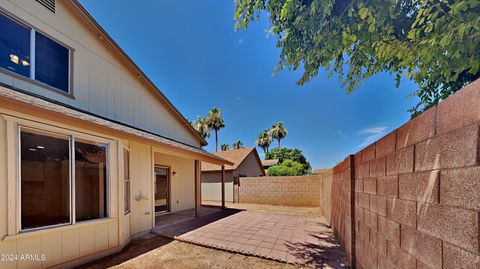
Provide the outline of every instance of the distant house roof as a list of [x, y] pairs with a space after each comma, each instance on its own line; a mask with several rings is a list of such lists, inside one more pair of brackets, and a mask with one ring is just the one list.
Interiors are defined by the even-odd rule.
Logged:
[[268, 167], [276, 165], [280, 162], [279, 161], [278, 159], [272, 159], [270, 160], [262, 160], [262, 166], [264, 167]]
[[[237, 149], [217, 152], [211, 153], [214, 155], [222, 159], [229, 161], [233, 163], [233, 165], [225, 165], [225, 170], [236, 170], [251, 153], [253, 153], [258, 162], [259, 166], [263, 167], [259, 156], [255, 148], [245, 148], [243, 149]], [[221, 166], [209, 163], [202, 162], [201, 168], [202, 172], [215, 171], [221, 171]]]
[[323, 168], [319, 168], [321, 169], [316, 169], [311, 172], [312, 175], [321, 174], [328, 170], [329, 169]]

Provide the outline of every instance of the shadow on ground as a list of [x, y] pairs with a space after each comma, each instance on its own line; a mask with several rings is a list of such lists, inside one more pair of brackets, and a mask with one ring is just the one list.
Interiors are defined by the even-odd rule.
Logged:
[[168, 238], [157, 236], [153, 234], [147, 234], [147, 235], [137, 239], [133, 240], [126, 246], [125, 246], [121, 252], [111, 255], [81, 266], [78, 268], [85, 269], [101, 269], [111, 267], [132, 259], [143, 254], [172, 242], [173, 240]]
[[[297, 259], [303, 261], [304, 265], [316, 268], [333, 268], [337, 269], [342, 268], [342, 269], [347, 268], [345, 256], [341, 246], [333, 233], [324, 231], [320, 232], [309, 232], [310, 237], [315, 239], [315, 242], [287, 242], [284, 244], [288, 247], [288, 252]], [[329, 227], [323, 224], [317, 224], [327, 228]]]
[[173, 223], [173, 225], [169, 225], [159, 226], [154, 229], [154, 233], [166, 237], [173, 239], [176, 237], [197, 229], [203, 226], [210, 224], [219, 220], [225, 218], [243, 211], [238, 209], [224, 209], [226, 210], [221, 210], [217, 212], [206, 215], [199, 218], [194, 218], [186, 220], [182, 222]]

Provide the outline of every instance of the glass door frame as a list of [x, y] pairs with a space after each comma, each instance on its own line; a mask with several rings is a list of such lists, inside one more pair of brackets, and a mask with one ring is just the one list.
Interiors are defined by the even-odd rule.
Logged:
[[153, 202], [154, 204], [154, 212], [155, 216], [160, 215], [171, 212], [171, 205], [170, 201], [171, 193], [171, 174], [170, 176], [171, 171], [171, 167], [170, 166], [160, 165], [156, 165], [155, 163], [154, 167], [154, 183], [153, 181], [154, 189], [153, 193], [154, 195], [155, 197], [156, 188], [156, 183], [157, 177], [156, 172], [155, 170], [158, 168], [167, 170], [167, 192], [166, 205], [167, 209], [163, 211], [158, 211], [157, 213], [156, 206], [156, 200], [154, 196]]

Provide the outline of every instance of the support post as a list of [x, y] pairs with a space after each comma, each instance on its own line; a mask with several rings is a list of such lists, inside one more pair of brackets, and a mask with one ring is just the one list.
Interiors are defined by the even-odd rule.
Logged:
[[221, 186], [222, 202], [222, 209], [223, 209], [227, 208], [225, 206], [225, 165], [222, 165], [221, 170]]
[[195, 160], [195, 174], [194, 178], [195, 182], [195, 217], [197, 218], [201, 216], [201, 161], [199, 160]]

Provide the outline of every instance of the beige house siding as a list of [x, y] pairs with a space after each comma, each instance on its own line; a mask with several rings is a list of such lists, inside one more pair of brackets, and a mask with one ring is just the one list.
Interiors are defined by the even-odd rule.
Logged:
[[20, 78], [4, 71], [0, 71], [0, 82], [58, 101], [65, 103], [89, 112], [186, 143], [195, 146], [200, 146], [199, 142], [192, 132], [180, 123], [174, 114], [156, 97], [152, 94], [145, 83], [139, 80], [136, 76], [112, 50], [106, 46], [105, 41], [100, 39], [64, 1], [56, 1], [56, 12], [52, 13], [35, 1], [22, 1], [0, 0], [0, 7], [8, 14], [71, 48], [73, 52], [72, 77], [72, 87], [74, 98], [69, 97], [32, 82], [28, 79]]
[[[179, 211], [194, 208], [195, 206], [195, 196], [194, 179], [195, 167], [194, 160], [183, 158], [155, 152], [155, 165], [161, 165], [170, 167], [170, 207], [171, 212]], [[172, 175], [174, 171], [176, 175]]]
[[132, 141], [130, 149], [131, 187], [131, 205], [132, 209], [130, 221], [131, 221], [131, 233], [134, 234], [153, 228], [152, 217], [153, 213], [152, 200], [153, 202], [152, 193], [153, 175], [151, 146], [139, 143], [133, 142]]
[[256, 158], [254, 152], [253, 152], [249, 154], [235, 171], [233, 176], [242, 176], [255, 177], [264, 175], [263, 168], [261, 164]]
[[[127, 140], [124, 137], [87, 129], [59, 122], [54, 119], [47, 120], [43, 118], [0, 107], [0, 253], [23, 254], [27, 253], [38, 254], [45, 254], [47, 258], [44, 262], [10, 262], [1, 264], [0, 268], [43, 268], [55, 265], [72, 266], [118, 251], [129, 241], [131, 237], [148, 231], [154, 227], [153, 198], [153, 165], [155, 161], [152, 156], [156, 155], [160, 164], [169, 165], [177, 174], [172, 180], [172, 198], [180, 202], [172, 204], [172, 211], [194, 208], [194, 160], [176, 156], [176, 152], [157, 154], [155, 146], [142, 142]], [[109, 168], [110, 174], [108, 188], [109, 218], [58, 227], [20, 233], [16, 230], [17, 220], [19, 216], [17, 198], [20, 194], [16, 189], [15, 185], [18, 179], [16, 172], [19, 157], [16, 142], [18, 137], [16, 124], [33, 127], [44, 130], [61, 130], [67, 132], [87, 134], [91, 136], [98, 137], [109, 141]], [[129, 149], [130, 155], [131, 203], [131, 211], [128, 215], [124, 215], [123, 162], [123, 147]]]

